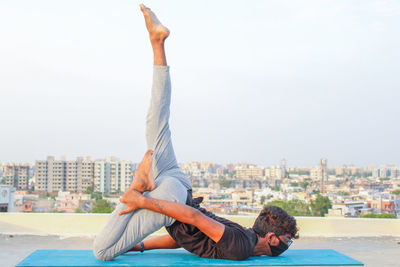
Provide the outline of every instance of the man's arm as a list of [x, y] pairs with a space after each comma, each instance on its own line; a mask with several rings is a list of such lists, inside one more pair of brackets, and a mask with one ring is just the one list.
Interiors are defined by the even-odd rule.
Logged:
[[[147, 239], [143, 241], [144, 246], [144, 250], [159, 249], [175, 249], [180, 247], [171, 236], [167, 234], [167, 235], [158, 236], [156, 237]], [[140, 243], [128, 251], [140, 251], [141, 247]]]
[[131, 212], [140, 208], [148, 209], [171, 217], [181, 222], [193, 225], [215, 242], [218, 242], [221, 238], [225, 230], [225, 225], [222, 224], [206, 216], [198, 210], [186, 205], [174, 202], [155, 199], [146, 197], [134, 190], [129, 189], [120, 200], [129, 207], [125, 210], [120, 212], [120, 215]]

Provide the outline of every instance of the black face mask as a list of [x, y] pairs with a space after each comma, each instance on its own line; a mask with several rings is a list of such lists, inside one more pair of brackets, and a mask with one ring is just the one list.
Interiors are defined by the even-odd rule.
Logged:
[[288, 245], [283, 242], [278, 238], [279, 240], [279, 244], [276, 246], [269, 245], [270, 247], [271, 253], [273, 257], [278, 256], [288, 249]]

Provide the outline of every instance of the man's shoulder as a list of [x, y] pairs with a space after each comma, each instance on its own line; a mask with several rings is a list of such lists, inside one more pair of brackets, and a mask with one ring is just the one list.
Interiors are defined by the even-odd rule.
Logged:
[[218, 248], [222, 250], [225, 258], [235, 260], [242, 260], [246, 259], [252, 255], [255, 245], [257, 241], [257, 236], [253, 229], [244, 227], [238, 224], [234, 223], [234, 225], [230, 225], [225, 227], [225, 231], [221, 239], [217, 244]]

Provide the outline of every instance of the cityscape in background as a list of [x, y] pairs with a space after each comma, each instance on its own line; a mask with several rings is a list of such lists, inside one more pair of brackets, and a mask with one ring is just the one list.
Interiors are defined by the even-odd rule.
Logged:
[[[400, 218], [400, 167], [395, 165], [372, 165], [363, 167], [351, 165], [329, 166], [327, 159], [322, 158], [313, 166], [290, 166], [284, 158], [276, 166], [259, 166], [247, 163], [221, 165], [213, 162], [191, 162], [178, 164], [192, 182], [194, 197], [203, 197], [202, 205], [207, 209], [220, 214], [257, 214], [263, 206], [268, 204], [280, 206], [294, 216], [315, 216], [385, 218]], [[121, 160], [115, 157], [93, 160], [89, 157], [79, 157], [74, 160], [68, 160], [64, 157], [57, 159], [49, 155], [45, 160], [36, 160], [34, 164], [8, 163], [0, 163], [0, 212], [30, 212], [107, 213], [112, 212], [120, 197], [130, 185], [134, 177], [137, 164], [127, 160]]]

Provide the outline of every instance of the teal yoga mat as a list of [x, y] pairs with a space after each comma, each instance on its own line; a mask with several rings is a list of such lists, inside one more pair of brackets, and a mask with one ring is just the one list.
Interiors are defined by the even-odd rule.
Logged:
[[37, 250], [23, 260], [16, 266], [36, 266], [40, 267], [45, 266], [139, 266], [361, 266], [364, 264], [333, 250], [320, 249], [291, 249], [287, 251], [280, 256], [276, 257], [261, 256], [257, 257], [252, 257], [244, 261], [237, 261], [201, 258], [182, 249], [176, 250], [164, 250], [145, 251], [144, 253], [136, 252], [132, 252], [119, 256], [112, 261], [104, 262], [97, 260], [91, 250]]

